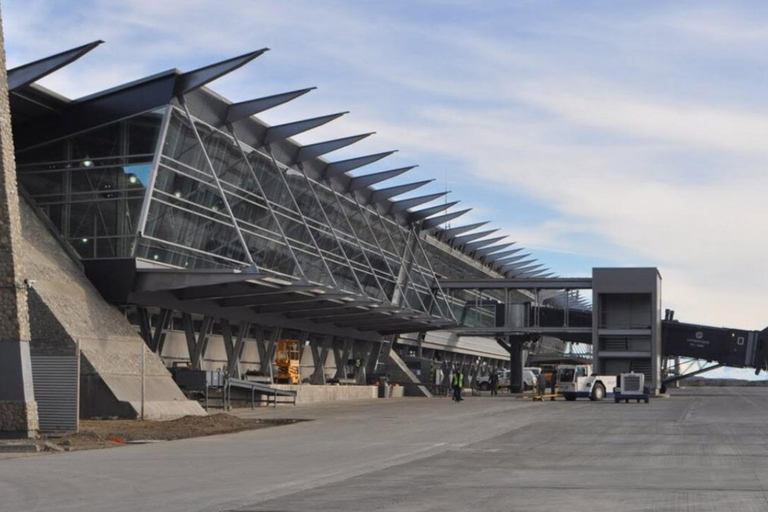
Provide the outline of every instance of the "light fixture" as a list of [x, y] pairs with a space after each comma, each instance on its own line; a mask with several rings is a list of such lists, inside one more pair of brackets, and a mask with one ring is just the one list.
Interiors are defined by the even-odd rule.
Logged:
[[89, 239], [88, 238], [84, 238], [80, 241], [82, 241], [82, 243], [88, 243]]
[[93, 161], [88, 157], [90, 156], [86, 155], [85, 158], [82, 163], [83, 167], [92, 167], [93, 165]]
[[129, 183], [131, 184], [135, 184], [138, 182], [138, 178], [134, 175], [130, 175], [128, 179]]
[[159, 259], [159, 255], [157, 254], [156, 253], [153, 257], [154, 260], [158, 260]]
[[176, 191], [175, 190], [174, 195], [176, 198], [181, 198], [182, 194], [181, 191]]

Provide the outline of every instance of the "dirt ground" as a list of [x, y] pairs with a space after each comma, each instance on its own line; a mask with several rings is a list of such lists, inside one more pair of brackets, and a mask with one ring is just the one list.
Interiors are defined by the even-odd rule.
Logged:
[[295, 423], [302, 420], [283, 420], [245, 419], [223, 413], [206, 416], [188, 416], [169, 421], [109, 420], [80, 420], [80, 432], [57, 437], [50, 437], [43, 440], [48, 444], [66, 451], [113, 447], [134, 443], [164, 441], [229, 433], [265, 428]]

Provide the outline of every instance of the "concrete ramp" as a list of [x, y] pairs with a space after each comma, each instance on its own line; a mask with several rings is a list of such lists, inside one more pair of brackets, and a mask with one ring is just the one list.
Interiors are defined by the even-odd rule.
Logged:
[[391, 349], [388, 356], [386, 369], [392, 380], [401, 384], [404, 386], [406, 396], [420, 396], [430, 398], [434, 396], [431, 393], [418, 377], [409, 369], [404, 361]]
[[[80, 346], [81, 360], [80, 385], [81, 417], [137, 417], [141, 406], [141, 354], [144, 343], [134, 328], [117, 308], [105, 301], [85, 275], [75, 251], [57, 236], [55, 230], [27, 199], [22, 197], [20, 201], [26, 277], [29, 284], [29, 306], [32, 337], [30, 348], [33, 355], [72, 355]], [[168, 419], [189, 415], [205, 415], [203, 408], [196, 402], [187, 400], [173, 380], [159, 356], [146, 349], [145, 354], [145, 417], [149, 419]]]

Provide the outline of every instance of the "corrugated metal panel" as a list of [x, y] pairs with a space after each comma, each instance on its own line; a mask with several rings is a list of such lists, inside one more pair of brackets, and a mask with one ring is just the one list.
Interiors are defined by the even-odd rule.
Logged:
[[38, 406], [40, 432], [77, 431], [78, 427], [79, 363], [79, 358], [75, 356], [33, 356], [31, 360], [35, 398]]

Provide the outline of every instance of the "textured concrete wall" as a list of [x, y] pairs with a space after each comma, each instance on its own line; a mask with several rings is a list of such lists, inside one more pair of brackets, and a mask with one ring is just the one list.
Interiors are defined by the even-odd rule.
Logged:
[[378, 386], [358, 386], [336, 385], [284, 385], [274, 385], [274, 387], [280, 389], [293, 390], [297, 392], [297, 404], [307, 403], [335, 401], [341, 401], [373, 399], [378, 397]]
[[[135, 417], [141, 409], [141, 354], [145, 344], [125, 317], [116, 307], [105, 301], [85, 275], [78, 261], [74, 260], [56, 234], [51, 230], [35, 207], [22, 197], [20, 201], [20, 213], [23, 220], [20, 245], [25, 256], [25, 274], [35, 282], [29, 292], [29, 314], [32, 321], [31, 353], [38, 355], [62, 355], [76, 353], [78, 345], [81, 353], [81, 417]], [[159, 356], [145, 349], [145, 417], [149, 419], [166, 419], [188, 415], [201, 415], [206, 413], [197, 403], [186, 399], [174, 382]]]
[[24, 255], [21, 249], [21, 226], [9, 101], [4, 45], [0, 17], [0, 433], [16, 436], [34, 436], [38, 428], [37, 413], [34, 397], [29, 349], [30, 332], [23, 261]]

